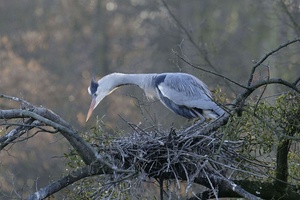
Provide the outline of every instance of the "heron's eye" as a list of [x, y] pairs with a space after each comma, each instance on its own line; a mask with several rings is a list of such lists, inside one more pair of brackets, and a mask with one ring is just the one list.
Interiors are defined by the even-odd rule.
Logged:
[[94, 97], [97, 97], [97, 94], [95, 93], [91, 95]]

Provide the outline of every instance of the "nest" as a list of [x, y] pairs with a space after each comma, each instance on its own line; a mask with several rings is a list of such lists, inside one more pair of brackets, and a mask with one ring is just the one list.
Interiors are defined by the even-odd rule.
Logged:
[[[224, 140], [224, 134], [216, 131], [208, 132], [201, 128], [196, 128], [177, 131], [173, 129], [167, 132], [146, 132], [142, 130], [134, 133], [126, 137], [119, 138], [111, 142], [108, 148], [100, 154], [106, 153], [108, 158], [119, 168], [137, 171], [139, 174], [133, 177], [138, 180], [145, 180], [146, 177], [153, 178], [161, 182], [164, 180], [175, 180], [176, 184], [182, 181], [186, 181], [187, 185], [186, 190], [186, 194], [191, 188], [194, 182], [205, 186], [211, 189], [216, 189], [221, 182], [217, 180], [223, 180], [235, 173], [239, 172], [243, 162], [249, 169], [249, 165], [245, 164], [245, 159], [238, 154], [237, 151], [242, 144], [242, 142]], [[128, 177], [114, 175], [114, 180], [128, 180]]]

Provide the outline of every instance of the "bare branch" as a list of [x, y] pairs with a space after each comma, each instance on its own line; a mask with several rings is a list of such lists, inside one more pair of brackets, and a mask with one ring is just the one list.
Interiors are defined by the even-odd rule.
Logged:
[[222, 75], [218, 73], [213, 72], [200, 67], [193, 64], [181, 56], [175, 51], [173, 49], [173, 53], [179, 58], [186, 63], [194, 68], [198, 69], [205, 72], [209, 73], [222, 78], [223, 79], [228, 81], [242, 88], [245, 88], [246, 90], [247, 87], [240, 84]]
[[2, 94], [0, 94], [0, 98], [3, 98], [11, 100], [16, 101], [28, 107], [32, 107], [33, 105], [27, 101], [23, 99], [16, 97], [11, 96]]
[[283, 10], [288, 17], [290, 21], [292, 24], [293, 28], [295, 32], [298, 37], [300, 36], [300, 26], [297, 22], [297, 20], [293, 17], [291, 13], [288, 9], [287, 4], [286, 6], [287, 1], [286, 3], [282, 0], [280, 2], [280, 3]]
[[33, 194], [28, 197], [27, 200], [37, 200], [44, 199], [57, 192], [69, 185], [70, 185], [79, 180], [86, 177], [94, 175], [104, 173], [100, 171], [100, 166], [88, 165], [83, 167], [82, 167], [68, 175], [56, 181], [45, 187], [40, 189]]
[[[53, 112], [45, 108], [39, 107], [34, 107], [29, 110], [23, 109], [0, 110], [0, 119], [9, 120], [7, 119], [26, 118], [31, 118], [39, 121], [60, 131], [62, 134], [70, 143], [76, 150], [84, 161], [89, 164], [97, 160], [97, 153], [90, 145], [90, 144], [85, 141], [80, 137], [76, 133], [69, 124], [68, 124], [60, 117]], [[24, 129], [22, 126], [20, 130]]]
[[15, 140], [17, 139], [25, 133], [31, 129], [35, 127], [33, 126], [29, 126], [36, 120], [32, 119], [28, 119], [27, 121], [23, 123], [23, 125], [16, 128], [10, 131], [6, 134], [0, 138], [0, 151], [5, 147], [10, 144]]
[[[222, 76], [219, 74], [221, 74], [217, 68], [212, 62], [209, 58], [207, 49], [203, 48], [200, 47], [195, 41], [192, 36], [189, 32], [184, 26], [176, 17], [170, 9], [165, 0], [161, 0], [164, 6], [170, 15], [177, 25], [184, 33], [187, 37], [188, 39], [198, 52], [199, 52], [203, 59], [210, 68], [213, 69], [214, 72], [210, 72], [211, 74]], [[229, 82], [225, 82], [226, 86], [233, 91], [232, 87], [227, 83]], [[197, 69], [204, 71], [202, 68], [191, 65], [190, 65]], [[184, 61], [188, 64], [187, 60], [180, 56], [180, 59]], [[175, 56], [176, 54], [178, 58], [179, 56], [179, 55], [176, 51]], [[223, 77], [224, 79], [224, 80], [228, 79]], [[207, 72], [209, 71], [207, 70], [206, 70]], [[173, 52], [174, 54], [174, 49]], [[203, 44], [202, 46], [204, 46]]]
[[165, 1], [166, 0], [161, 0], [164, 6], [168, 12], [169, 14], [175, 22], [180, 29], [183, 30], [184, 34], [186, 35], [188, 39], [192, 44], [199, 52], [202, 56], [203, 58], [210, 68], [211, 68], [216, 72], [218, 72], [217, 68], [214, 66], [208, 57], [207, 52], [205, 49], [201, 49], [196, 43], [193, 38], [189, 32], [176, 17], [172, 12], [169, 7]]
[[264, 80], [260, 81], [253, 85], [237, 96], [235, 100], [233, 101], [232, 105], [233, 107], [238, 106], [242, 106], [244, 101], [257, 89], [262, 86], [263, 86], [271, 84], [280, 84], [285, 86], [289, 88], [290, 88], [298, 93], [300, 93], [300, 91], [294, 84], [289, 82], [282, 79], [270, 78], [272, 79]]
[[249, 79], [247, 84], [248, 88], [252, 83], [253, 77], [255, 72], [257, 68], [258, 67], [269, 57], [280, 50], [294, 43], [299, 42], [300, 42], [300, 38], [296, 38], [296, 39], [289, 41], [288, 41], [285, 43], [281, 45], [275, 49], [266, 54], [262, 59], [257, 62], [256, 63], [252, 68]]
[[300, 77], [298, 77], [293, 84], [293, 85], [297, 86], [298, 82], [299, 84], [300, 78]]

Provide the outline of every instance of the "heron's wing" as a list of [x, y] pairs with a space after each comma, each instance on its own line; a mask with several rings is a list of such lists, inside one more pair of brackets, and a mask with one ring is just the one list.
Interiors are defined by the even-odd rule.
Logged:
[[201, 81], [195, 77], [191, 75], [182, 73], [169, 73], [165, 74], [162, 74], [157, 77], [156, 86], [157, 89], [162, 101], [166, 98], [173, 102], [175, 104], [181, 106], [185, 106], [189, 108], [195, 108], [213, 110], [213, 106], [218, 106], [213, 102], [211, 98], [211, 94], [206, 85]]

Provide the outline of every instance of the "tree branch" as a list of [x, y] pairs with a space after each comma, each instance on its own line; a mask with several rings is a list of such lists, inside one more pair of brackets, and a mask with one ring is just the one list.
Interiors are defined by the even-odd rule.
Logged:
[[[284, 195], [280, 194], [276, 194], [276, 189], [273, 183], [271, 182], [266, 182], [251, 180], [233, 180], [234, 183], [238, 185], [245, 190], [246, 190], [250, 193], [255, 194], [263, 199], [275, 199], [288, 200], [295, 199], [295, 200], [300, 198], [300, 193], [299, 195], [296, 191], [300, 188], [298, 186], [298, 188], [294, 186], [288, 186], [288, 187], [284, 193], [286, 194]], [[219, 187], [218, 192], [218, 198], [240, 198], [241, 196], [232, 190], [230, 191], [225, 187]], [[196, 200], [200, 199], [198, 197], [202, 197], [202, 199], [206, 199], [210, 197], [205, 193], [200, 193], [195, 195], [198, 196], [187, 199], [190, 200]], [[205, 182], [205, 179], [201, 180]]]
[[281, 0], [280, 3], [283, 10], [285, 12], [289, 19], [291, 21], [295, 32], [298, 37], [300, 36], [300, 28], [299, 24], [298, 24], [296, 19], [292, 16], [291, 12], [289, 12], [289, 11], [286, 4], [283, 0]]
[[300, 38], [296, 38], [296, 39], [289, 41], [288, 41], [285, 43], [281, 45], [275, 49], [266, 54], [262, 59], [257, 62], [256, 63], [252, 68], [249, 79], [247, 84], [248, 88], [252, 83], [255, 71], [256, 71], [257, 67], [258, 67], [269, 57], [280, 50], [294, 43], [299, 42], [300, 42]]
[[[78, 136], [75, 130], [66, 122], [59, 116], [53, 112], [45, 108], [41, 107], [36, 107], [31, 104], [23, 99], [9, 96], [8, 95], [0, 94], [0, 98], [3, 98], [19, 102], [22, 104], [22, 109], [0, 110], [0, 118], [5, 120], [23, 118], [30, 118], [35, 119], [39, 121], [60, 131], [63, 136], [68, 140], [73, 147], [78, 153], [86, 164], [90, 164], [96, 160], [98, 155], [96, 151], [91, 147], [91, 145]], [[25, 128], [21, 126], [16, 130], [20, 131]]]
[[239, 108], [234, 110], [239, 111], [243, 105], [245, 100], [257, 89], [262, 86], [268, 85], [271, 84], [280, 84], [285, 86], [297, 92], [298, 93], [300, 93], [300, 90], [294, 84], [289, 82], [282, 79], [272, 78], [269, 79], [260, 81], [250, 87], [249, 87], [236, 97], [236, 99], [232, 102], [231, 107], [239, 107]]
[[195, 65], [192, 63], [188, 61], [177, 53], [177, 52], [173, 50], [173, 53], [179, 58], [187, 64], [193, 67], [194, 68], [198, 69], [207, 73], [212, 74], [216, 76], [221, 77], [221, 78], [230, 82], [242, 88], [246, 89], [247, 87], [236, 82], [218, 73], [210, 71], [211, 70], [207, 70], [196, 65]]
[[9, 131], [8, 133], [1, 137], [0, 138], [0, 151], [8, 145], [12, 143], [12, 142], [20, 137], [25, 133], [35, 127], [30, 125], [35, 121], [35, 120], [31, 118], [25, 121], [22, 126], [18, 126], [18, 127], [14, 129]]
[[[212, 174], [211, 176], [210, 174], [209, 180], [216, 186], [220, 186], [218, 190], [218, 196], [216, 197], [243, 197], [250, 200], [255, 200], [260, 199], [260, 198], [252, 194], [244, 189], [244, 188], [248, 189], [248, 187], [243, 187], [239, 185], [241, 183], [238, 181], [233, 181], [223, 177]], [[206, 186], [206, 187], [210, 188], [207, 183], [208, 179], [206, 178], [198, 178], [198, 179], [194, 181], [197, 183], [201, 183], [201, 184]], [[255, 192], [251, 191], [251, 192], [255, 194]], [[225, 194], [224, 196], [222, 195]]]
[[44, 199], [57, 192], [61, 190], [67, 186], [72, 184], [77, 181], [86, 177], [102, 174], [101, 167], [97, 165], [87, 165], [77, 170], [72, 172], [68, 175], [52, 183], [45, 187], [40, 189], [33, 194], [28, 197], [27, 200], [37, 200]]
[[216, 72], [218, 72], [217, 68], [214, 66], [208, 57], [206, 50], [200, 48], [199, 45], [198, 46], [189, 32], [175, 16], [165, 1], [166, 0], [161, 0], [164, 6], [168, 12], [169, 14], [175, 22], [180, 29], [183, 30], [184, 34], [186, 35], [188, 39], [192, 44], [199, 52], [202, 56], [202, 57], [208, 65], [211, 68]]

